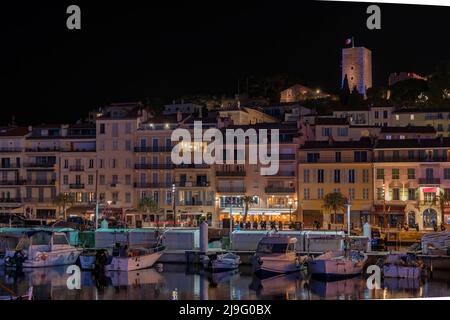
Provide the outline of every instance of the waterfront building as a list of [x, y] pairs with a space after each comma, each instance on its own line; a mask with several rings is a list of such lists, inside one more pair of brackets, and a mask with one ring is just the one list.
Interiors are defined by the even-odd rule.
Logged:
[[400, 127], [411, 126], [425, 126], [430, 125], [434, 127], [437, 133], [437, 135], [441, 135], [445, 137], [450, 137], [450, 110], [442, 108], [404, 108], [393, 111], [392, 116], [390, 119], [390, 126]]
[[392, 227], [405, 223], [414, 228], [417, 223], [420, 230], [431, 230], [442, 223], [449, 223], [450, 205], [447, 201], [439, 201], [445, 199], [443, 195], [450, 196], [450, 138], [442, 138], [424, 139], [378, 140], [374, 147], [373, 175], [374, 179], [374, 223], [383, 225], [385, 215], [389, 219], [386, 224]]

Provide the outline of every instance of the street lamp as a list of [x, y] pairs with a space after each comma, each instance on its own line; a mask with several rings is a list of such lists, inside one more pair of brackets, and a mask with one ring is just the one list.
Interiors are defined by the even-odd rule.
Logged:
[[293, 204], [292, 199], [289, 199], [288, 203], [289, 205], [289, 217], [290, 225], [292, 225], [292, 212]]
[[172, 206], [173, 213], [173, 217], [174, 227], [176, 227], [176, 201], [175, 197], [176, 193], [176, 186], [174, 182], [172, 185], [172, 202], [173, 208]]
[[350, 238], [351, 232], [351, 213], [350, 215], [351, 209], [351, 205], [349, 202], [345, 204], [345, 205], [347, 209], [347, 229], [348, 235]]

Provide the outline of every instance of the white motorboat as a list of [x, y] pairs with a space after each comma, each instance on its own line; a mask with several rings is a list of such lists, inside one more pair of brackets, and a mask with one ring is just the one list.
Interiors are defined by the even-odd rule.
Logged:
[[109, 263], [105, 267], [105, 271], [130, 271], [144, 269], [152, 267], [157, 260], [161, 257], [164, 252], [165, 248], [164, 246], [156, 246], [152, 248], [123, 248], [118, 254], [113, 252], [113, 256], [111, 258]]
[[80, 266], [82, 270], [94, 270], [97, 262], [97, 260], [104, 260], [108, 259], [109, 256], [111, 256], [111, 251], [113, 250], [107, 249], [84, 249], [82, 253], [80, 254], [79, 258]]
[[420, 278], [424, 265], [422, 261], [418, 259], [415, 255], [411, 254], [391, 254], [386, 257], [383, 266], [383, 276], [386, 278], [402, 278], [415, 279]]
[[5, 267], [24, 268], [34, 268], [67, 265], [75, 264], [82, 250], [70, 245], [65, 233], [39, 230], [35, 230], [29, 232], [21, 238], [16, 248], [7, 252], [5, 258]]
[[252, 258], [252, 262], [253, 270], [258, 276], [262, 277], [273, 276], [279, 274], [286, 274], [300, 271], [307, 258], [306, 256], [298, 257], [295, 250], [297, 239], [292, 237], [277, 234], [273, 234], [264, 237], [259, 241], [256, 252]]
[[228, 253], [208, 255], [203, 258], [203, 262], [204, 268], [212, 272], [219, 272], [237, 269], [240, 265], [241, 261], [239, 256], [230, 252], [226, 252]]
[[352, 250], [347, 252], [343, 251], [330, 251], [315, 258], [308, 262], [308, 272], [314, 277], [318, 278], [333, 279], [346, 278], [355, 276], [362, 273], [365, 263], [367, 259], [367, 255], [358, 251]]

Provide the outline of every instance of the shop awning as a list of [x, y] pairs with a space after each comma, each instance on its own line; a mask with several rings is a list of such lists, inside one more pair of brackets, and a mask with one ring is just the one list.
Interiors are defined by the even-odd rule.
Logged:
[[425, 193], [437, 193], [437, 188], [433, 187], [427, 187], [429, 188], [424, 188], [421, 190]]

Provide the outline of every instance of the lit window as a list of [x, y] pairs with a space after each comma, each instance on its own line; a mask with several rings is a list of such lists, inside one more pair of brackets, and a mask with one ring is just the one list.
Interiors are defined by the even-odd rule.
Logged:
[[399, 115], [397, 114], [396, 113], [395, 118], [398, 122], [399, 120]]
[[414, 121], [415, 119], [415, 118], [414, 114], [410, 114], [410, 120]]

